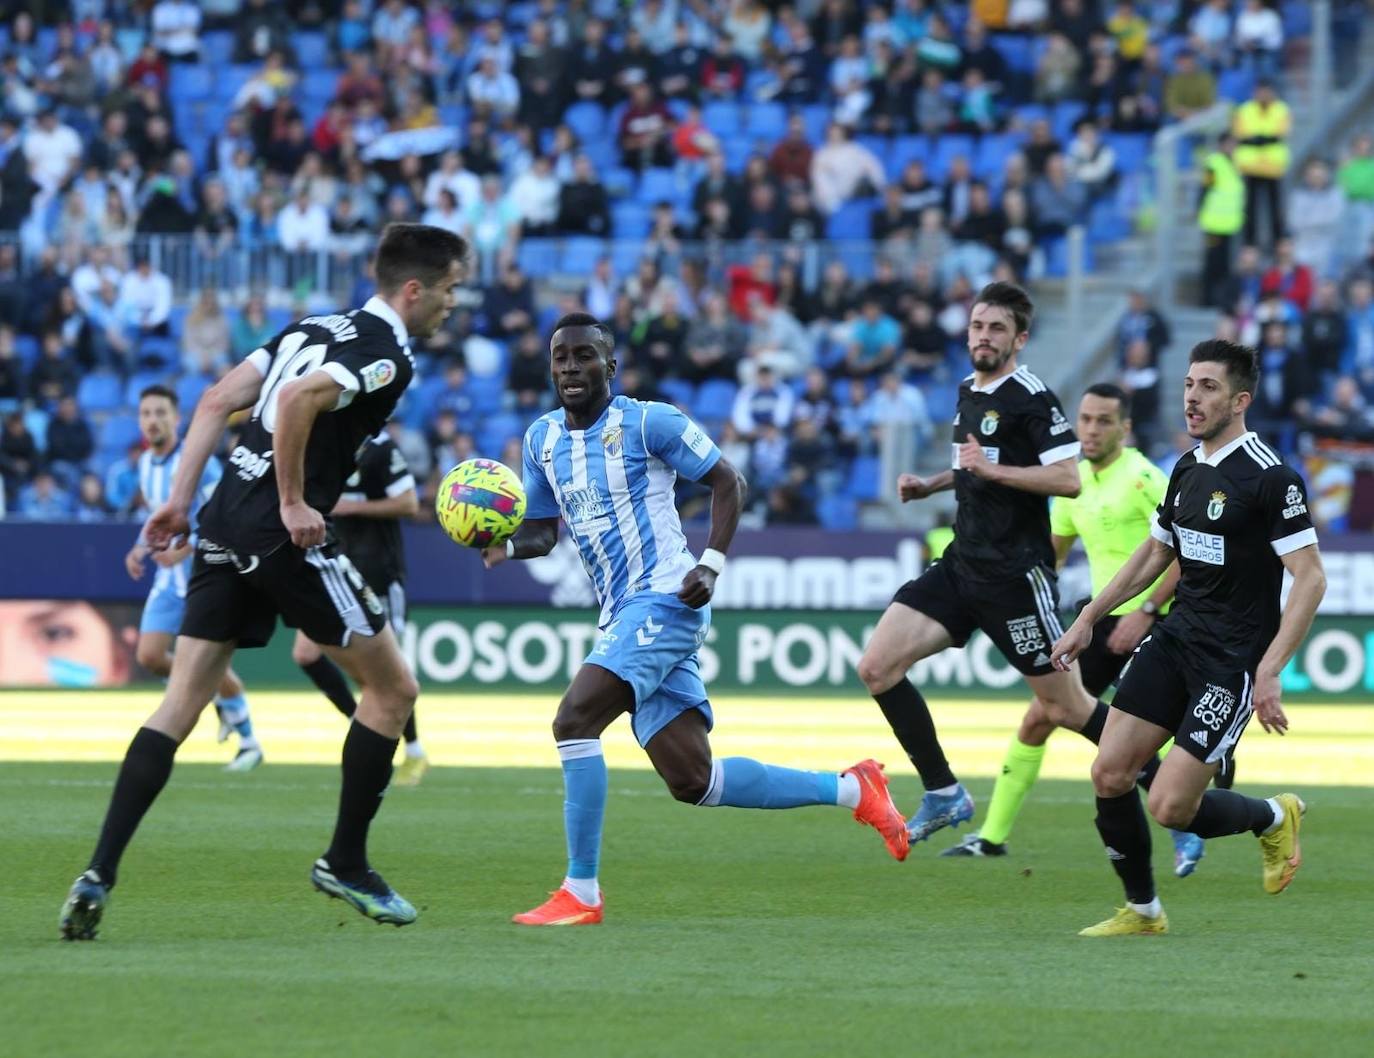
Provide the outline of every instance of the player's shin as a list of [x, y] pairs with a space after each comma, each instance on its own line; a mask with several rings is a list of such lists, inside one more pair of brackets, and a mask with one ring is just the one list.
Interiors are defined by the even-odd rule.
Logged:
[[853, 809], [859, 805], [860, 790], [858, 781], [853, 775], [806, 771], [765, 764], [749, 758], [733, 757], [713, 760], [710, 784], [699, 804], [708, 807], [722, 806], [761, 809], [785, 809], [814, 805], [839, 805]]
[[923, 785], [927, 791], [949, 790], [957, 786], [957, 781], [946, 759], [937, 737], [934, 722], [927, 703], [909, 679], [904, 678], [887, 690], [874, 695], [899, 742], [919, 774]]
[[349, 878], [368, 869], [367, 837], [371, 822], [378, 810], [392, 774], [392, 761], [399, 739], [382, 735], [355, 719], [345, 739], [342, 754], [342, 780], [338, 815], [335, 832], [325, 858], [335, 876]]
[[351, 718], [356, 710], [357, 703], [341, 669], [329, 658], [322, 655], [310, 663], [301, 665], [302, 670], [343, 716]]
[[582, 904], [593, 906], [602, 902], [597, 879], [601, 840], [608, 789], [608, 775], [600, 738], [563, 740], [557, 743], [565, 783], [564, 818], [569, 870], [563, 884]]
[[1096, 825], [1112, 865], [1122, 882], [1128, 903], [1132, 909], [1148, 917], [1157, 917], [1159, 911], [1151, 865], [1151, 835], [1146, 815], [1137, 789], [1133, 787], [1127, 793], [1114, 797], [1097, 796]]
[[1023, 743], [1013, 735], [990, 799], [986, 819], [978, 833], [983, 840], [998, 845], [1004, 844], [1009, 837], [1024, 800], [1037, 778], [1046, 749], [1046, 744], [1034, 746]]
[[98, 871], [103, 882], [112, 887], [115, 881], [120, 859], [143, 817], [166, 784], [171, 772], [178, 743], [172, 737], [144, 726], [136, 733], [129, 746], [116, 781], [98, 843], [89, 866]]

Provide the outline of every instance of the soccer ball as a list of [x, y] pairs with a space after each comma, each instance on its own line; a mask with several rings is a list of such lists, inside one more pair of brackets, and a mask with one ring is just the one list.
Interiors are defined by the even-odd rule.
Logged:
[[504, 544], [524, 520], [526, 499], [521, 479], [507, 465], [491, 460], [474, 457], [456, 465], [442, 479], [435, 502], [438, 521], [450, 538], [460, 545], [479, 549]]

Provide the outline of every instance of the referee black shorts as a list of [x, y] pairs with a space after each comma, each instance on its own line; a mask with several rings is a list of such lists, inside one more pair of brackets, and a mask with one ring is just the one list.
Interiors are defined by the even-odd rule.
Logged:
[[974, 630], [980, 629], [990, 638], [1009, 663], [1025, 676], [1039, 676], [1054, 672], [1049, 655], [1052, 644], [1064, 633], [1057, 614], [1058, 602], [1057, 576], [1051, 571], [1038, 567], [1017, 578], [985, 583], [961, 577], [948, 562], [937, 562], [896, 592], [893, 601], [925, 614], [945, 628], [956, 646], [966, 645]]
[[1233, 752], [1253, 712], [1254, 674], [1223, 659], [1204, 666], [1162, 624], [1141, 642], [1121, 677], [1112, 706], [1171, 732], [1177, 745], [1206, 764], [1221, 764]]
[[320, 645], [347, 646], [354, 635], [373, 636], [386, 626], [386, 613], [381, 601], [334, 542], [303, 550], [288, 542], [266, 556], [243, 556], [203, 538], [198, 543], [180, 634], [216, 642], [234, 642], [240, 647], [261, 647], [270, 642], [278, 617]]

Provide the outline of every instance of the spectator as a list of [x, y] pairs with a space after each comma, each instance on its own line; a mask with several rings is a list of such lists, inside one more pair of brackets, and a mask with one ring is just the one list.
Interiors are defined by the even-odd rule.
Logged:
[[514, 262], [509, 262], [502, 269], [499, 282], [488, 289], [483, 305], [483, 313], [487, 320], [487, 332], [491, 337], [501, 339], [513, 337], [533, 328], [536, 321], [536, 315], [533, 290], [531, 283]]
[[926, 377], [942, 368], [948, 356], [949, 339], [935, 321], [933, 309], [929, 302], [921, 299], [911, 301], [901, 339], [900, 364], [906, 374], [915, 373]]
[[947, 92], [945, 75], [938, 69], [928, 67], [922, 73], [920, 86], [913, 99], [913, 110], [916, 130], [928, 136], [935, 136], [953, 126], [955, 114], [954, 106]]
[[120, 516], [128, 516], [132, 514], [139, 499], [139, 461], [143, 449], [141, 440], [128, 445], [124, 458], [111, 463], [106, 469], [103, 485], [104, 495], [107, 503], [114, 513]]
[[700, 172], [707, 157], [721, 152], [720, 140], [702, 123], [701, 110], [696, 104], [689, 103], [682, 119], [673, 130], [671, 138], [672, 150], [679, 164], [679, 173], [689, 178]]
[[742, 381], [748, 381], [747, 375], [756, 369], [755, 365], [768, 364], [777, 376], [787, 379], [800, 375], [815, 359], [811, 340], [794, 315], [781, 305], [755, 300], [753, 307], [752, 325], [748, 343], [749, 358], [740, 367]]
[[177, 235], [190, 233], [195, 219], [179, 199], [176, 179], [169, 175], [152, 175], [146, 185], [147, 197], [135, 225], [135, 232], [141, 234], [168, 234]]
[[1124, 362], [1125, 352], [1133, 342], [1143, 339], [1149, 348], [1151, 365], [1157, 363], [1160, 356], [1170, 343], [1171, 333], [1168, 322], [1152, 304], [1147, 291], [1141, 287], [1130, 290], [1128, 297], [1128, 308], [1117, 327], [1117, 342], [1119, 352]]
[[210, 376], [217, 375], [228, 368], [231, 342], [230, 325], [221, 307], [217, 293], [213, 287], [205, 287], [201, 291], [192, 310], [188, 315], [183, 326], [181, 343], [183, 369], [189, 373]]
[[1374, 417], [1356, 379], [1344, 375], [1336, 381], [1332, 388], [1330, 397], [1315, 409], [1312, 416], [1314, 432], [1319, 435], [1345, 441], [1368, 443], [1374, 440]]
[[1333, 183], [1330, 167], [1322, 159], [1312, 159], [1304, 166], [1302, 184], [1291, 192], [1287, 207], [1288, 213], [1287, 228], [1292, 235], [1294, 257], [1300, 264], [1308, 266], [1318, 277], [1331, 274], [1335, 262], [1337, 245], [1343, 234], [1343, 223], [1346, 206], [1345, 196], [1341, 188]]
[[42, 406], [53, 409], [62, 398], [75, 394], [78, 378], [71, 351], [64, 345], [60, 331], [44, 331], [41, 342], [41, 355], [30, 371], [28, 386], [29, 394]]
[[117, 283], [107, 278], [101, 280], [95, 297], [87, 309], [88, 333], [93, 358], [98, 365], [122, 370], [133, 367], [135, 349], [133, 344], [136, 328], [130, 306], [120, 301]]
[[724, 36], [729, 39], [735, 51], [748, 62], [755, 63], [759, 60], [764, 44], [768, 40], [772, 26], [772, 17], [766, 8], [756, 0], [732, 0], [729, 11], [723, 21], [721, 28]]
[[522, 235], [539, 236], [553, 232], [558, 214], [561, 191], [560, 183], [553, 174], [551, 161], [548, 156], [540, 154], [535, 157], [530, 168], [515, 179], [508, 192], [508, 199], [521, 225]]
[[868, 427], [867, 418], [868, 382], [863, 379], [851, 379], [845, 393], [844, 402], [837, 410], [838, 437], [837, 448], [840, 454], [849, 459], [857, 455], [871, 453], [875, 448], [872, 434]]
[[105, 497], [101, 478], [93, 472], [82, 473], [79, 481], [74, 516], [78, 522], [99, 522], [108, 520], [113, 513]]
[[289, 51], [289, 36], [292, 26], [283, 6], [270, 0], [247, 0], [247, 8], [235, 19], [236, 35], [234, 62], [245, 64], [262, 61], [272, 50]]
[[656, 60], [653, 54], [645, 45], [639, 32], [632, 27], [626, 31], [616, 54], [615, 71], [612, 80], [614, 89], [621, 98], [629, 97], [634, 84], [652, 84]]
[[661, 382], [663, 378], [676, 373], [676, 368], [684, 360], [690, 322], [682, 315], [679, 297], [675, 291], [667, 291], [660, 300], [658, 311], [637, 324], [631, 337], [632, 363], [643, 371], [654, 384]]
[[1336, 182], [1344, 193], [1349, 211], [1348, 241], [1343, 245], [1361, 248], [1368, 246], [1374, 234], [1374, 135], [1365, 132], [1356, 135], [1351, 143], [1350, 154], [1337, 171]]
[[759, 424], [750, 449], [751, 482], [754, 488], [767, 491], [780, 484], [786, 476], [788, 467], [788, 441], [784, 428], [773, 422], [765, 420]]
[[73, 468], [89, 459], [94, 449], [94, 439], [89, 425], [82, 416], [74, 395], [66, 395], [58, 401], [55, 414], [48, 425], [46, 440], [46, 456], [49, 464], [70, 464]]
[[932, 11], [928, 19], [926, 35], [917, 42], [916, 56], [924, 66], [935, 68], [947, 73], [957, 70], [962, 60], [962, 54], [959, 46], [954, 40], [948, 23], [940, 13]]
[[587, 312], [599, 319], [605, 319], [613, 313], [614, 307], [616, 285], [613, 274], [611, 257], [603, 255], [597, 259], [587, 285], [582, 294], [582, 302]]
[[648, 167], [665, 167], [671, 165], [670, 138], [673, 118], [664, 104], [654, 96], [653, 88], [646, 81], [632, 85], [629, 105], [621, 116], [617, 137], [624, 166], [638, 171]]
[[1031, 195], [1031, 208], [1037, 239], [1052, 238], [1064, 235], [1070, 227], [1081, 222], [1087, 202], [1087, 197], [1083, 186], [1070, 178], [1063, 154], [1055, 153], [1046, 160], [1045, 173], [1033, 185]]
[[[457, 234], [465, 232], [466, 220], [463, 213], [459, 208], [453, 192], [446, 187], [441, 187], [438, 192], [438, 202], [426, 210], [422, 218], [424, 224], [440, 227]], [[348, 204], [348, 199], [342, 204]]]
[[1154, 438], [1160, 406], [1159, 387], [1160, 375], [1146, 338], [1134, 339], [1126, 348], [1120, 384], [1131, 396], [1132, 421], [1138, 447], [1148, 452]]
[[[691, 29], [685, 20], [678, 20], [674, 28], [672, 46], [665, 52], [660, 54], [657, 63], [657, 72], [660, 91], [668, 98], [682, 98], [693, 97], [700, 82], [705, 53], [691, 38]], [[635, 18], [645, 8], [641, 7], [636, 10]]]
[[700, 314], [689, 325], [685, 343], [685, 359], [680, 365], [680, 374], [690, 382], [701, 382], [711, 378], [727, 379], [736, 376], [735, 366], [743, 352], [745, 337], [743, 327], [731, 316], [725, 297], [716, 291], [710, 291], [703, 300]]
[[1193, 45], [1208, 62], [1215, 67], [1225, 65], [1228, 61], [1232, 38], [1231, 0], [1204, 0], [1203, 4], [1194, 13], [1189, 23], [1189, 30]]
[[236, 362], [262, 347], [274, 337], [278, 328], [267, 317], [265, 300], [261, 294], [253, 293], [247, 298], [243, 308], [231, 327], [231, 342], [233, 358]]
[[727, 269], [727, 294], [730, 306], [736, 317], [742, 321], [750, 321], [753, 315], [753, 304], [756, 299], [772, 304], [776, 301], [777, 290], [774, 280], [774, 268], [771, 256], [766, 253], [755, 254], [750, 266], [734, 265]]
[[0, 111], [0, 230], [17, 230], [29, 213], [32, 200], [40, 188], [30, 173], [30, 164], [25, 150], [21, 149], [22, 142], [14, 118]]
[[276, 219], [277, 238], [280, 246], [289, 253], [317, 252], [327, 249], [329, 242], [329, 214], [325, 207], [312, 200], [308, 187], [302, 186], [291, 200], [281, 210]]
[[0, 408], [12, 410], [27, 397], [27, 381], [24, 375], [23, 366], [17, 355], [17, 346], [14, 328], [8, 324], [0, 324]]
[[159, 0], [153, 6], [151, 16], [152, 40], [162, 58], [169, 63], [193, 63], [199, 60], [200, 43], [199, 36], [202, 18], [202, 13], [198, 5], [187, 0]]
[[1278, 12], [1266, 6], [1262, 0], [1244, 0], [1243, 8], [1236, 18], [1234, 29], [1234, 44], [1243, 66], [1250, 69], [1257, 77], [1271, 78], [1277, 75], [1284, 39], [1282, 22]]
[[481, 182], [477, 175], [465, 168], [462, 151], [450, 150], [443, 153], [438, 167], [427, 176], [423, 197], [424, 204], [431, 208], [439, 205], [439, 192], [446, 189], [452, 194], [456, 206], [460, 212], [467, 210], [479, 201], [481, 193]]
[[1347, 341], [1340, 365], [1340, 374], [1354, 377], [1365, 395], [1374, 394], [1374, 282], [1361, 278], [1352, 282], [1348, 291], [1347, 328]]
[[1118, 178], [1115, 153], [1111, 146], [1103, 141], [1096, 123], [1084, 117], [1075, 126], [1075, 136], [1066, 154], [1066, 162], [1070, 179], [1084, 187], [1090, 202], [1103, 197], [1115, 187]]
[[901, 340], [901, 329], [897, 321], [884, 313], [880, 301], [875, 296], [865, 295], [860, 310], [860, 314], [851, 324], [847, 351], [840, 370], [851, 378], [867, 378], [888, 370], [895, 361]]
[[[1271, 246], [1284, 236], [1284, 212], [1282, 202], [1282, 183], [1290, 162], [1288, 141], [1291, 131], [1291, 117], [1287, 105], [1278, 97], [1271, 82], [1262, 81], [1257, 84], [1253, 97], [1238, 108], [1234, 114], [1232, 130], [1237, 142], [1234, 154], [1236, 165], [1244, 177], [1246, 190], [1245, 219], [1245, 242]], [[1257, 243], [1261, 215], [1265, 217], [1268, 239], [1263, 243]]]
[[531, 328], [519, 335], [514, 343], [508, 375], [508, 389], [520, 398], [522, 394], [536, 394], [542, 401], [550, 389], [549, 357], [547, 349], [540, 339], [539, 333]]
[[512, 251], [519, 238], [519, 220], [513, 208], [505, 198], [500, 177], [488, 176], [482, 179], [482, 194], [477, 203], [465, 215], [468, 233], [481, 258], [484, 279], [488, 281], [494, 270], [497, 261]]
[[793, 183], [788, 187], [786, 200], [781, 219], [782, 236], [791, 242], [812, 242], [824, 239], [826, 235], [826, 226], [824, 218], [815, 207], [804, 183]]
[[559, 207], [556, 224], [560, 233], [605, 236], [610, 233], [609, 201], [605, 187], [598, 178], [587, 155], [579, 153], [575, 158], [573, 179], [562, 187], [559, 196]]
[[1080, 53], [1067, 36], [1061, 33], [1051, 33], [1046, 40], [1046, 45], [1037, 62], [1034, 78], [1034, 98], [1038, 103], [1055, 103], [1072, 98], [1077, 92], [1082, 59]]
[[1233, 246], [1236, 236], [1244, 227], [1246, 203], [1243, 179], [1233, 160], [1236, 141], [1232, 135], [1224, 133], [1213, 151], [1204, 159], [1202, 169], [1203, 194], [1199, 206], [1198, 224], [1204, 236], [1205, 245], [1202, 281], [1202, 304], [1211, 307], [1227, 306], [1226, 298], [1231, 279]]
[[766, 425], [782, 430], [790, 424], [795, 401], [791, 388], [779, 381], [771, 367], [760, 363], [751, 383], [742, 386], [737, 393], [731, 415], [731, 422], [742, 439], [751, 441], [759, 437]]
[[1217, 87], [1215, 78], [1209, 70], [1199, 66], [1195, 53], [1190, 49], [1183, 49], [1176, 55], [1173, 70], [1167, 79], [1164, 95], [1164, 108], [1171, 119], [1182, 121], [1211, 107], [1216, 101]]
[[498, 68], [496, 59], [489, 54], [481, 60], [477, 68], [468, 78], [466, 84], [466, 94], [470, 104], [480, 112], [490, 113], [495, 118], [503, 120], [512, 117], [519, 107], [521, 98], [520, 87], [513, 75]]
[[993, 131], [1000, 125], [995, 100], [996, 88], [985, 80], [981, 70], [974, 68], [965, 71], [962, 78], [957, 126], [959, 130], [977, 136]]
[[1043, 175], [1048, 160], [1051, 155], [1063, 152], [1063, 145], [1054, 137], [1049, 121], [1045, 119], [1035, 119], [1030, 125], [1028, 139], [1022, 150], [1030, 176], [1037, 177]]
[[826, 142], [813, 156], [811, 171], [812, 190], [817, 207], [825, 214], [833, 213], [845, 202], [852, 198], [869, 196], [881, 192], [886, 183], [883, 167], [870, 150], [851, 139], [847, 130], [837, 122], [828, 127]]
[[1279, 296], [1302, 312], [1306, 311], [1312, 295], [1314, 279], [1312, 269], [1296, 259], [1294, 240], [1286, 238], [1279, 241], [1276, 247], [1274, 264], [1265, 272], [1261, 281], [1261, 296]]
[[1247, 413], [1247, 424], [1254, 422], [1254, 429], [1266, 436], [1280, 437], [1291, 428], [1294, 421], [1306, 420], [1311, 414], [1311, 397], [1316, 393], [1316, 384], [1306, 357], [1289, 346], [1285, 324], [1272, 321], [1263, 328], [1263, 336], [1258, 348], [1260, 372], [1259, 383], [1250, 409]]
[[101, 21], [97, 28], [97, 37], [86, 57], [94, 77], [96, 91], [102, 97], [110, 95], [124, 82], [125, 58], [116, 41], [114, 24], [107, 19]]
[[1301, 347], [1318, 379], [1330, 377], [1338, 370], [1342, 354], [1347, 344], [1347, 321], [1340, 299], [1340, 289], [1336, 281], [1326, 280], [1318, 284], [1313, 307], [1303, 317]]
[[12, 497], [20, 495], [22, 486], [30, 480], [39, 467], [39, 451], [33, 436], [26, 426], [23, 412], [13, 411], [5, 415], [3, 432], [0, 436], [0, 477], [3, 477], [6, 494]]
[[53, 474], [46, 470], [39, 470], [29, 487], [21, 492], [17, 512], [20, 517], [36, 521], [63, 521], [72, 514], [72, 501], [70, 495], [59, 486]]
[[901, 374], [892, 369], [882, 375], [878, 388], [868, 397], [864, 409], [864, 418], [877, 443], [881, 443], [881, 435], [884, 428], [895, 427], [913, 432], [919, 443], [925, 442], [933, 430], [924, 397], [918, 388], [903, 382]]
[[169, 74], [167, 62], [158, 52], [155, 43], [151, 41], [145, 41], [136, 58], [126, 71], [126, 86], [132, 89], [146, 87], [159, 94], [166, 93], [169, 81]]
[[745, 83], [746, 67], [734, 50], [728, 38], [718, 35], [712, 42], [710, 51], [700, 65], [700, 91], [707, 98], [734, 99], [738, 97]]
[[606, 43], [605, 24], [594, 18], [586, 22], [579, 47], [573, 54], [570, 65], [573, 92], [579, 100], [607, 105], [612, 102], [610, 76], [616, 65], [615, 56]]
[[830, 378], [822, 367], [811, 367], [806, 372], [803, 389], [795, 405], [793, 418], [794, 426], [807, 422], [813, 424], [822, 435], [833, 439], [833, 433], [837, 429], [836, 416], [837, 408], [832, 394]]
[[32, 180], [38, 185], [41, 198], [45, 201], [54, 195], [76, 174], [83, 153], [81, 139], [73, 128], [60, 122], [56, 109], [48, 107], [40, 112], [35, 124], [24, 134], [22, 148]]

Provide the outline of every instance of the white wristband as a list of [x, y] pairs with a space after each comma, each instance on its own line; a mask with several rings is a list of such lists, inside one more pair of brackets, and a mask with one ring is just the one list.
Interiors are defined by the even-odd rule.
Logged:
[[722, 573], [725, 566], [726, 558], [725, 554], [715, 549], [706, 549], [699, 558], [698, 565], [708, 568], [718, 575]]
[[514, 559], [515, 555], [515, 546], [512, 540], [507, 540], [505, 547], [506, 557], [509, 559]]

